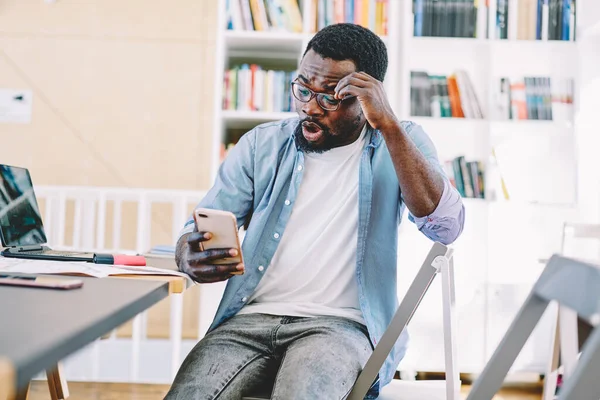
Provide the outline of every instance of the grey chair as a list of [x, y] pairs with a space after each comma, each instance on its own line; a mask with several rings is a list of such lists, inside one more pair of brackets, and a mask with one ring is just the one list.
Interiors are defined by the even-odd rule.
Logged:
[[[590, 327], [585, 321], [577, 318], [577, 314], [567, 307], [562, 306], [552, 310], [554, 321], [554, 330], [551, 335], [551, 352], [546, 370], [542, 400], [554, 400], [557, 387], [557, 378], [562, 369], [563, 378], [568, 379], [576, 365], [579, 349], [589, 335]], [[597, 251], [597, 246], [600, 242], [600, 225], [595, 224], [565, 222], [563, 226], [560, 255], [594, 263], [600, 262], [600, 255]], [[591, 257], [589, 253], [594, 253]]]
[[581, 318], [589, 322], [594, 328], [582, 349], [581, 356], [570, 377], [566, 379], [558, 395], [558, 400], [600, 399], [600, 330], [596, 326], [600, 321], [600, 269], [598, 265], [554, 254], [549, 260], [517, 315], [479, 377], [474, 384], [466, 400], [491, 400], [500, 388], [510, 368], [545, 311], [551, 302], [557, 302], [560, 307], [566, 307], [575, 312]]
[[[408, 381], [394, 380], [381, 391], [379, 400], [460, 400], [460, 383], [457, 362], [455, 307], [455, 293], [453, 269], [453, 250], [442, 244], [435, 242], [431, 248], [420, 269], [401, 302], [390, 324], [377, 344], [371, 356], [357, 379], [347, 400], [362, 400], [376, 380], [380, 369], [401, 333], [405, 329], [437, 274], [442, 274], [442, 286], [444, 338], [446, 381]], [[244, 400], [264, 400], [270, 396], [256, 396], [244, 397]]]

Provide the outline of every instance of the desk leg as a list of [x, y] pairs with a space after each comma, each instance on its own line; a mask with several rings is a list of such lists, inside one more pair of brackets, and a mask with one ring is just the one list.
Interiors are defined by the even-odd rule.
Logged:
[[182, 337], [183, 309], [183, 293], [174, 293], [170, 295], [170, 304], [171, 308], [170, 319], [170, 336], [172, 347], [171, 374], [171, 378], [174, 378], [179, 368], [181, 351]]
[[11, 362], [4, 358], [0, 357], [0, 400], [13, 400], [15, 397], [15, 390], [16, 378], [15, 371]]
[[69, 393], [67, 384], [63, 371], [62, 366], [59, 362], [55, 367], [46, 371], [47, 375], [48, 383], [50, 394], [52, 400], [61, 400], [69, 398]]

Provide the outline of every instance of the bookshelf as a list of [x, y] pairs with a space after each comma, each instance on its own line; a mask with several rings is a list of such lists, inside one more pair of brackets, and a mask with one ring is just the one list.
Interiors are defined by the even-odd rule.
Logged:
[[[463, 155], [467, 161], [480, 161], [483, 168], [484, 198], [464, 198], [468, 221], [461, 237], [455, 244], [459, 319], [459, 329], [464, 332], [459, 343], [461, 372], [479, 372], [489, 357], [499, 338], [497, 332], [508, 327], [492, 321], [490, 317], [499, 304], [509, 304], [509, 312], [515, 312], [543, 266], [535, 261], [559, 250], [560, 231], [563, 221], [576, 217], [578, 199], [575, 131], [572, 119], [551, 120], [533, 119], [502, 119], [493, 111], [498, 102], [497, 88], [502, 77], [516, 82], [526, 77], [542, 77], [556, 80], [573, 79], [573, 108], [577, 103], [578, 45], [571, 27], [568, 37], [572, 40], [549, 40], [550, 6], [556, 8], [557, 0], [546, 0], [548, 10], [542, 10], [544, 20], [538, 27], [534, 18], [524, 18], [524, 5], [532, 5], [530, 0], [491, 0], [472, 11], [472, 37], [415, 36], [415, 17], [412, 0], [387, 0], [387, 29], [382, 37], [388, 49], [389, 65], [384, 85], [393, 109], [401, 119], [414, 121], [422, 126], [434, 142], [442, 163]], [[241, 63], [256, 63], [268, 68], [295, 69], [308, 42], [314, 33], [312, 20], [322, 0], [300, 0], [298, 4], [303, 20], [299, 31], [251, 31], [243, 29], [226, 29], [228, 20], [227, 5], [235, 0], [220, 1], [217, 45], [212, 170], [213, 178], [221, 162], [222, 146], [225, 138], [236, 137], [260, 123], [296, 116], [295, 112], [223, 110], [225, 70]], [[424, 71], [431, 75], [449, 76], [463, 70], [468, 77], [482, 112], [482, 118], [415, 116], [411, 114], [411, 75], [412, 71]], [[435, 347], [441, 337], [441, 308], [435, 287], [423, 302], [422, 310], [412, 321], [412, 346], [400, 368], [405, 370], [438, 371], [443, 369], [443, 349]], [[400, 226], [399, 261], [399, 297], [408, 288], [404, 285], [411, 280], [430, 244], [407, 220]], [[528, 343], [513, 370], [543, 372], [546, 364], [544, 345], [549, 341], [541, 327], [534, 343]], [[507, 25], [504, 33], [496, 27], [499, 3], [510, 6], [503, 15]], [[507, 199], [502, 184], [503, 178], [509, 194]], [[414, 0], [426, 7], [429, 0]], [[372, 6], [379, 0], [363, 0]], [[537, 31], [545, 32], [536, 40]], [[325, 0], [335, 4], [339, 0]]]

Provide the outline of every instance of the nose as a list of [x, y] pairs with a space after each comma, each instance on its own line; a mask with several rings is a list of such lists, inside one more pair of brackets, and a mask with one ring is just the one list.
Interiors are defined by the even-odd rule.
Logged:
[[316, 97], [315, 97], [306, 103], [303, 103], [301, 108], [304, 114], [308, 116], [314, 117], [317, 116], [321, 116], [324, 114], [324, 110], [320, 107], [316, 99]]

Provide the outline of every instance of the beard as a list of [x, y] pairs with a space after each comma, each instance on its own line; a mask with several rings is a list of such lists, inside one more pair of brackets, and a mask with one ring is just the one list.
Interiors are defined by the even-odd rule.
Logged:
[[[322, 153], [334, 147], [335, 143], [335, 137], [331, 134], [331, 130], [329, 128], [310, 120], [309, 118], [305, 118], [297, 125], [294, 134], [295, 143], [300, 150], [306, 153]], [[309, 122], [318, 126], [321, 130], [323, 141], [318, 144], [308, 141], [303, 134], [303, 124]]]
[[[294, 132], [294, 139], [297, 146], [300, 150], [306, 153], [323, 153], [333, 148], [338, 147], [348, 139], [348, 137], [352, 136], [360, 126], [362, 111], [354, 120], [346, 121], [338, 127], [334, 134], [330, 128], [318, 123], [310, 118], [301, 119]], [[318, 144], [307, 140], [303, 133], [303, 124], [308, 124], [308, 129], [313, 128], [320, 129], [321, 133], [322, 139]]]

